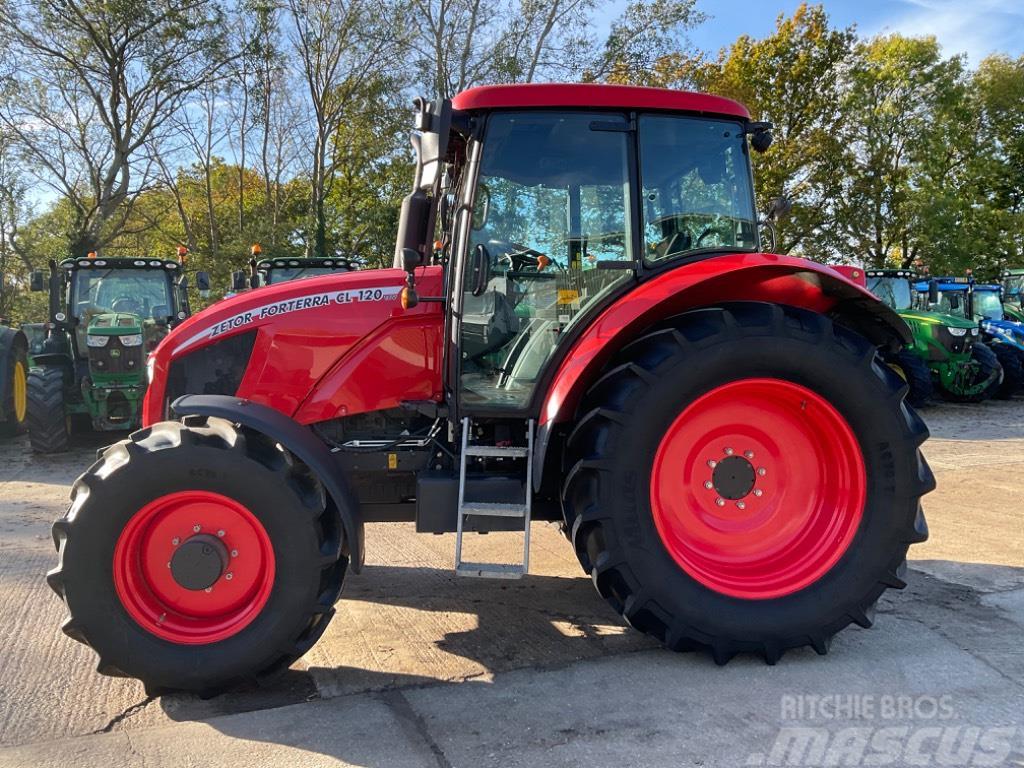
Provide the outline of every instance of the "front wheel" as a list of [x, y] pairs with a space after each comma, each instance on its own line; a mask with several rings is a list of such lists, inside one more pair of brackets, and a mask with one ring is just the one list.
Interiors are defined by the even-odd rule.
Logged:
[[27, 393], [28, 371], [27, 355], [24, 347], [15, 343], [9, 350], [6, 365], [0, 366], [7, 374], [7, 381], [0, 383], [0, 392], [6, 392], [5, 402], [0, 403], [0, 436], [9, 437], [23, 433], [26, 428], [28, 397]]
[[990, 346], [1003, 370], [1003, 379], [993, 395], [997, 399], [1011, 399], [1019, 392], [1024, 382], [1024, 354], [1016, 348], [1006, 344], [997, 343]]
[[812, 312], [769, 304], [739, 303], [689, 312], [627, 346], [586, 395], [567, 445], [568, 471], [563, 490], [563, 508], [577, 555], [602, 596], [634, 627], [656, 637], [673, 650], [708, 648], [720, 664], [742, 651], [755, 651], [773, 664], [786, 649], [809, 645], [824, 654], [832, 636], [851, 622], [870, 627], [875, 602], [887, 587], [902, 588], [907, 546], [928, 536], [919, 498], [934, 487], [934, 479], [918, 449], [928, 434], [924, 424], [903, 401], [906, 387], [865, 339]]
[[99, 672], [140, 678], [150, 693], [172, 690], [214, 692], [237, 681], [259, 677], [283, 669], [313, 646], [332, 616], [347, 564], [337, 511], [318, 480], [287, 451], [263, 435], [215, 418], [203, 423], [164, 422], [138, 432], [105, 450], [100, 459], [75, 482], [69, 512], [52, 527], [60, 563], [48, 576], [49, 583], [68, 605], [64, 633], [92, 647], [99, 657]]
[[907, 384], [909, 388], [906, 397], [907, 402], [915, 408], [923, 408], [930, 404], [934, 395], [934, 387], [931, 372], [925, 360], [907, 348], [903, 348], [887, 362], [890, 366]]
[[66, 411], [64, 373], [64, 369], [58, 365], [31, 369], [27, 382], [27, 420], [31, 449], [37, 453], [55, 453], [67, 451], [69, 447], [71, 430], [70, 418]]

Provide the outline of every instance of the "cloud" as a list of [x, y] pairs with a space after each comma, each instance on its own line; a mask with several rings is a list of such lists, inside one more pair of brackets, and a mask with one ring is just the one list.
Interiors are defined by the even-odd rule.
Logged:
[[862, 27], [862, 32], [870, 35], [894, 32], [915, 36], [932, 35], [936, 37], [947, 55], [966, 53], [971, 66], [975, 66], [990, 53], [1003, 52], [1016, 56], [1024, 54], [1024, 0], [898, 0], [887, 4], [889, 13], [876, 20], [874, 24]]

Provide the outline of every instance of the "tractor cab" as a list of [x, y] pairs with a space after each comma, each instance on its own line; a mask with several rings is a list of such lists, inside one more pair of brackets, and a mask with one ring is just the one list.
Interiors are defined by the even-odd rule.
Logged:
[[232, 294], [260, 287], [301, 279], [357, 270], [357, 265], [350, 259], [342, 257], [319, 258], [315, 257], [283, 257], [263, 258], [261, 246], [255, 243], [251, 250], [248, 275], [243, 271], [239, 270], [232, 273]]

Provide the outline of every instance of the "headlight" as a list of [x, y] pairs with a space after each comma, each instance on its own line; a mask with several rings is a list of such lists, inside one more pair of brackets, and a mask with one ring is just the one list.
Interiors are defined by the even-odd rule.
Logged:
[[106, 346], [109, 340], [109, 336], [101, 335], [87, 335], [87, 346], [90, 347], [101, 348]]
[[968, 329], [964, 328], [951, 327], [947, 327], [948, 332], [955, 337], [964, 337], [967, 333]]
[[977, 328], [971, 328], [970, 331], [972, 336], [976, 336], [979, 335], [979, 329]]
[[124, 335], [120, 336], [121, 344], [126, 347], [141, 346], [143, 339], [142, 334], [133, 334], [129, 335]]

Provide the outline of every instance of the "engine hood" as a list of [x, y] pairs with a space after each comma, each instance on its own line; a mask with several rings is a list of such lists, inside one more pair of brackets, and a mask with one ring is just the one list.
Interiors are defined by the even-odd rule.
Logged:
[[[182, 322], [161, 342], [149, 359], [151, 382], [144, 411], [145, 424], [167, 417], [169, 402], [184, 394], [229, 394], [259, 402], [308, 423], [333, 409], [353, 413], [408, 399], [434, 395], [436, 377], [422, 375], [423, 366], [439, 370], [435, 357], [443, 316], [440, 304], [423, 302], [411, 310], [402, 309], [399, 297], [407, 276], [399, 268], [338, 273], [271, 285], [222, 300]], [[372, 393], [345, 379], [352, 402], [334, 402], [299, 413], [300, 408], [315, 392], [319, 381], [331, 373], [336, 381], [346, 364], [359, 369]], [[440, 266], [417, 269], [417, 289], [422, 296], [441, 294], [442, 278]], [[359, 358], [359, 350], [378, 350], [383, 346], [388, 351], [379, 355], [392, 361], [379, 369]], [[411, 386], [412, 392], [398, 393], [399, 386]], [[375, 393], [388, 393], [383, 402]]]
[[129, 313], [105, 313], [95, 315], [88, 319], [87, 331], [88, 335], [103, 335], [107, 336], [137, 334], [141, 333], [143, 324], [139, 316]]
[[927, 326], [939, 325], [947, 327], [971, 329], [975, 327], [975, 323], [964, 318], [941, 313], [912, 310], [902, 310], [898, 313], [907, 323], [916, 323]]

